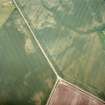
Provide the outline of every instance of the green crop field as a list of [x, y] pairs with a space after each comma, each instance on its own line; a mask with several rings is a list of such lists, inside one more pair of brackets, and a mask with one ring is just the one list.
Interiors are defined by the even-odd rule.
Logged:
[[34, 0], [30, 0], [30, 2], [24, 2], [24, 0], [16, 0], [24, 15], [29, 22], [35, 34], [44, 48], [46, 49], [47, 53], [52, 61], [56, 67], [56, 69], [60, 76], [68, 81], [78, 85], [80, 87], [84, 89], [105, 100], [105, 48], [105, 35], [104, 31], [105, 27], [105, 1], [103, 0], [56, 0], [52, 1], [44, 0], [36, 0], [36, 3]]
[[[20, 9], [24, 16], [27, 20], [33, 32], [41, 44], [52, 63], [54, 65], [59, 76], [71, 83], [72, 83], [80, 87], [80, 88], [89, 92], [105, 101], [105, 1], [103, 0], [15, 0]], [[56, 77], [48, 63], [36, 43], [22, 17], [19, 12], [16, 8], [14, 4], [11, 3], [7, 0], [1, 0], [0, 3], [0, 105], [45, 105], [48, 99], [50, 93], [54, 85]]]
[[25, 25], [23, 20], [20, 16], [17, 10], [13, 10], [12, 14], [11, 14], [5, 22], [0, 29], [0, 105], [45, 105], [46, 101], [53, 86], [56, 78], [50, 67], [43, 56], [36, 44], [36, 43]]

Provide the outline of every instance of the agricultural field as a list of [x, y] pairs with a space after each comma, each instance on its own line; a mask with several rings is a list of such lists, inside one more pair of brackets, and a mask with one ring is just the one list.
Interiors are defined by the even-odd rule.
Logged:
[[[34, 39], [33, 34], [37, 38], [45, 52], [52, 64], [55, 68], [57, 73], [62, 79], [79, 87], [80, 88], [105, 101], [105, 0], [13, 0], [16, 4], [10, 0], [0, 0], [0, 105], [46, 105], [48, 99], [53, 87], [56, 80], [56, 76], [53, 71], [42, 52], [38, 46], [36, 41]], [[27, 26], [26, 21], [27, 21], [30, 27]], [[29, 28], [31, 28], [31, 33]], [[26, 20], [25, 22], [24, 17]]]
[[55, 82], [56, 77], [55, 76], [50, 67], [46, 61], [43, 55], [37, 46], [32, 36], [28, 30], [23, 20], [16, 9], [8, 16], [8, 18], [2, 26], [1, 25], [0, 32], [0, 105], [45, 105], [51, 91]]
[[8, 18], [10, 14], [11, 14], [14, 9], [14, 5], [13, 7], [12, 2], [11, 0], [0, 0], [0, 27], [3, 25]]
[[59, 75], [64, 79], [72, 83], [77, 85], [83, 89], [105, 100], [105, 47], [105, 31], [104, 33], [105, 27], [105, 1], [103, 0], [50, 0], [52, 1], [46, 0], [30, 0], [30, 2], [24, 2], [24, 0], [16, 0], [21, 10], [26, 18], [29, 22], [31, 27], [32, 27], [33, 31], [46, 51], [50, 58], [54, 64]]

